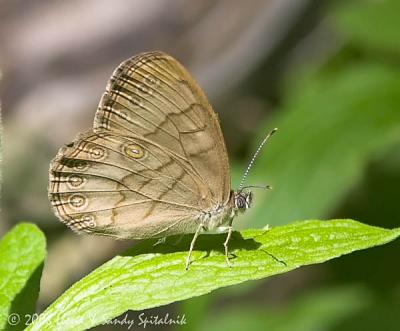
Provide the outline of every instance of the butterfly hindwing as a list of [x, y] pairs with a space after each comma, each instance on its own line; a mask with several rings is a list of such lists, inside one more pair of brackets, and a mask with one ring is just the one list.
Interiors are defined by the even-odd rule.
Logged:
[[208, 191], [201, 191], [203, 184], [196, 181], [197, 177], [191, 173], [184, 162], [165, 152], [161, 148], [143, 140], [107, 133], [88, 132], [79, 136], [73, 143], [62, 148], [51, 164], [49, 192], [51, 202], [56, 213], [68, 226], [75, 230], [80, 230], [125, 238], [140, 238], [154, 235], [159, 232], [165, 236], [165, 230], [182, 232], [182, 222], [177, 222], [191, 218], [195, 219], [206, 203]]

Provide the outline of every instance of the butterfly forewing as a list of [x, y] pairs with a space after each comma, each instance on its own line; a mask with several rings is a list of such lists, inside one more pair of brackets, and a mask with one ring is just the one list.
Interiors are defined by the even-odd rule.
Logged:
[[200, 213], [220, 204], [225, 204], [229, 198], [230, 190], [229, 168], [225, 145], [216, 115], [211, 108], [203, 93], [184, 68], [170, 56], [158, 52], [140, 55], [123, 62], [115, 71], [108, 84], [96, 114], [93, 131], [78, 136], [74, 142], [62, 148], [50, 166], [49, 196], [56, 214], [73, 229], [125, 238], [146, 238], [195, 231]]
[[183, 66], [170, 56], [159, 52], [153, 52], [134, 57], [124, 62], [114, 71], [99, 105], [94, 124], [95, 131], [108, 130], [114, 131], [124, 135], [142, 136], [177, 154], [190, 163], [204, 183], [210, 190], [214, 203], [227, 201], [230, 193], [230, 179], [228, 158], [224, 141], [216, 114], [212, 109], [203, 92]]

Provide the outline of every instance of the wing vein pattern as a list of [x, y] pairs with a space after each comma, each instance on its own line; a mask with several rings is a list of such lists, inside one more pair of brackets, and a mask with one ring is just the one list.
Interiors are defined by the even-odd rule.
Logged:
[[50, 166], [49, 197], [56, 215], [71, 228], [79, 232], [95, 233], [120, 238], [144, 238], [194, 232], [197, 227], [201, 214], [228, 202], [230, 195], [230, 174], [227, 152], [218, 119], [201, 89], [182, 65], [170, 56], [161, 52], [149, 52], [133, 57], [121, 63], [113, 73], [98, 106], [92, 130], [77, 136], [73, 142], [61, 148]]

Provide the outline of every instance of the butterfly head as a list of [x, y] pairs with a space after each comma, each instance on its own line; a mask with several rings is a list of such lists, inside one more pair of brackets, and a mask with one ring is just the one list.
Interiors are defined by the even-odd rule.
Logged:
[[234, 203], [235, 207], [238, 211], [243, 212], [249, 208], [251, 207], [251, 206], [253, 195], [251, 191], [238, 190], [233, 193]]
[[250, 170], [253, 165], [255, 160], [263, 147], [268, 140], [277, 130], [277, 127], [271, 131], [266, 136], [258, 147], [256, 151], [248, 165], [241, 180], [238, 190], [233, 192], [233, 200], [234, 206], [236, 211], [244, 212], [246, 210], [251, 207], [252, 197], [252, 192], [246, 189], [250, 188], [254, 188], [271, 189], [270, 185], [254, 185], [244, 186], [245, 180], [246, 180]]

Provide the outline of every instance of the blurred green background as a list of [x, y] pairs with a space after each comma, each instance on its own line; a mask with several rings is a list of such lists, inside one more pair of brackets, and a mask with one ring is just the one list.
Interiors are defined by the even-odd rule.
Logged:
[[[49, 255], [44, 269], [38, 312], [43, 309], [71, 284], [101, 263], [132, 245], [101, 238], [76, 236], [56, 220], [49, 207], [46, 193], [48, 164], [60, 146], [91, 125], [97, 104], [111, 72], [122, 60], [140, 52], [159, 49], [172, 54], [189, 68], [206, 92], [219, 115], [231, 160], [233, 187], [237, 186], [250, 157], [265, 134], [274, 127], [280, 128], [258, 158], [248, 180], [248, 184], [271, 184], [275, 189], [267, 192], [255, 191], [254, 209], [235, 222], [236, 228], [274, 226], [301, 219], [324, 218], [352, 218], [368, 224], [392, 228], [400, 225], [400, 0], [330, 1], [280, 0], [220, 1], [83, 1], [55, 2], [45, 0], [19, 1], [3, 0], [0, 21], [3, 120], [2, 197], [1, 235], [20, 220], [35, 222], [45, 232], [49, 242]], [[146, 315], [185, 314], [188, 325], [175, 329], [200, 330], [400, 330], [400, 244], [395, 242], [385, 246], [355, 253], [322, 265], [310, 266], [270, 279], [219, 290], [206, 296], [147, 311]], [[157, 326], [154, 330], [175, 328]], [[138, 311], [129, 314], [137, 319]], [[97, 330], [109, 330], [106, 325]]]

